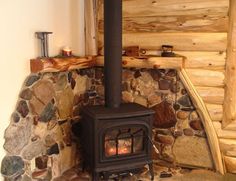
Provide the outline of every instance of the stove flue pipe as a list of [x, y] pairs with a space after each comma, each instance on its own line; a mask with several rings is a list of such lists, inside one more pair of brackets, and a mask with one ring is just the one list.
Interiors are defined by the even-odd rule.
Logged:
[[104, 0], [104, 57], [105, 61], [104, 66], [105, 90], [105, 106], [111, 108], [119, 108], [121, 101], [121, 94], [122, 72], [122, 0]]

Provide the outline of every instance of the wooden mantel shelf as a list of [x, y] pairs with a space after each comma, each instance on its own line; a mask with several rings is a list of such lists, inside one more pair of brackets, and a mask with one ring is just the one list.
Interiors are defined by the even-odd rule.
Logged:
[[[91, 57], [82, 57], [58, 58], [47, 58], [31, 59], [30, 62], [31, 73], [46, 72], [57, 72], [70, 70], [77, 69], [87, 68], [95, 66], [103, 66], [104, 64], [104, 56], [99, 56], [95, 57], [89, 56]], [[152, 56], [143, 58], [139, 58], [123, 56], [122, 61], [123, 68], [124, 67], [144, 68], [165, 69], [180, 69], [184, 67], [184, 57], [162, 57]]]

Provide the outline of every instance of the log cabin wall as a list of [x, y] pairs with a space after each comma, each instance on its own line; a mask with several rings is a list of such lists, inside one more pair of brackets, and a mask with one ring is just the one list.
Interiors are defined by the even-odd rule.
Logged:
[[[134, 46], [138, 46], [146, 50], [146, 54], [151, 55], [160, 55], [161, 45], [165, 44], [174, 46], [174, 52], [186, 57], [185, 66], [185, 70], [191, 82], [204, 103], [207, 109], [219, 140], [221, 152], [225, 165], [225, 169], [229, 172], [236, 173], [236, 125], [229, 126], [225, 129], [222, 129], [223, 109], [225, 78], [226, 50], [227, 46], [227, 38], [229, 19], [229, 0], [123, 0], [123, 47]], [[98, 30], [97, 34], [98, 44], [98, 51], [100, 55], [103, 54], [103, 0], [97, 0], [97, 22]]]

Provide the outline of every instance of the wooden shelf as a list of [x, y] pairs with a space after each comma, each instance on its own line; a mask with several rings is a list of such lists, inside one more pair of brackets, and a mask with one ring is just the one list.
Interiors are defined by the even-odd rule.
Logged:
[[[90, 56], [92, 57], [86, 57], [80, 58], [76, 57], [64, 58], [51, 58], [31, 59], [30, 62], [31, 71], [32, 73], [43, 72], [55, 72], [66, 71], [70, 70], [77, 69], [87, 68], [95, 66], [104, 66], [104, 56], [100, 56], [94, 57]], [[122, 63], [123, 67], [144, 68], [165, 69], [180, 69], [184, 67], [184, 57], [161, 57], [153, 56], [142, 58], [131, 57], [123, 56], [122, 61]]]
[[95, 61], [94, 57], [90, 56], [91, 57], [77, 57], [59, 58], [45, 58], [31, 59], [30, 62], [31, 73], [46, 72], [55, 72], [66, 71], [76, 69], [87, 68], [92, 67], [95, 65]]

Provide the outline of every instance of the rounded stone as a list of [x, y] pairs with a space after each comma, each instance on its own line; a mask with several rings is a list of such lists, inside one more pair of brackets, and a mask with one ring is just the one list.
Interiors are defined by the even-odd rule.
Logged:
[[32, 97], [32, 91], [28, 88], [23, 90], [22, 90], [20, 94], [20, 98], [27, 100], [30, 100]]
[[194, 129], [195, 130], [199, 130], [199, 131], [203, 130], [203, 126], [201, 120], [197, 119], [199, 120], [192, 120], [190, 123], [190, 127]]
[[133, 97], [132, 93], [131, 93], [127, 91], [123, 91], [122, 94], [122, 100], [125, 102], [130, 103], [128, 102], [133, 102], [134, 101], [134, 97]]
[[4, 176], [8, 176], [9, 177], [14, 175], [15, 176], [20, 175], [24, 173], [23, 168], [24, 170], [24, 162], [22, 158], [18, 156], [5, 156], [2, 161], [1, 166], [1, 172]]
[[18, 123], [20, 121], [20, 117], [18, 113], [16, 112], [15, 111], [12, 115], [12, 120], [16, 123]]
[[37, 75], [30, 75], [27, 79], [25, 83], [26, 86], [30, 86], [36, 82], [36, 81], [40, 79], [41, 78]]
[[186, 89], [182, 89], [181, 92], [182, 95], [188, 94], [187, 93]]
[[173, 137], [169, 135], [165, 135], [157, 134], [156, 137], [156, 141], [160, 142], [160, 143], [168, 145], [172, 145], [174, 141], [174, 138]]
[[47, 168], [48, 156], [46, 155], [45, 155], [35, 158], [35, 166], [39, 169], [46, 169]]
[[172, 82], [170, 80], [162, 79], [160, 80], [159, 81], [159, 89], [162, 90], [166, 90], [170, 89]]
[[190, 120], [195, 120], [199, 119], [198, 113], [196, 111], [192, 111], [194, 112], [191, 112], [190, 116]]
[[183, 130], [184, 135], [189, 136], [193, 136], [194, 134], [193, 130], [191, 128], [187, 128]]
[[178, 111], [177, 114], [177, 118], [184, 120], [188, 118], [189, 114], [189, 112], [183, 111]]
[[191, 101], [188, 95], [185, 95], [183, 96], [178, 99], [178, 103], [183, 106], [186, 107], [191, 107], [192, 105]]
[[173, 107], [175, 111], [176, 109], [176, 111], [180, 109], [180, 105], [178, 104], [174, 104]]
[[29, 109], [26, 101], [24, 100], [22, 100], [18, 103], [17, 110], [24, 119], [28, 114], [29, 112]]
[[141, 77], [139, 76], [143, 76], [142, 75], [138, 69], [136, 72], [135, 70], [134, 77], [136, 78]]

